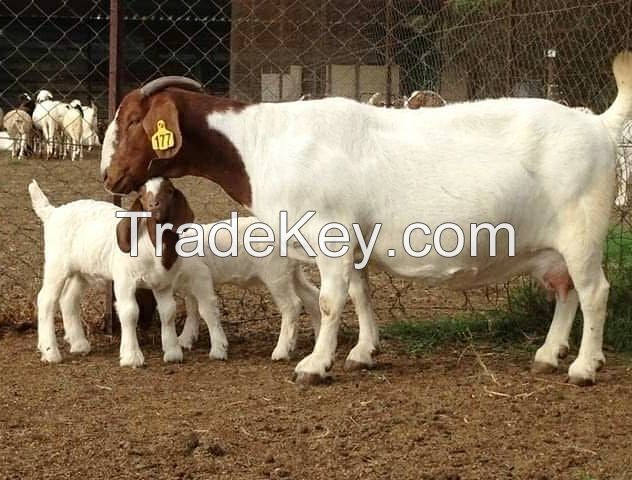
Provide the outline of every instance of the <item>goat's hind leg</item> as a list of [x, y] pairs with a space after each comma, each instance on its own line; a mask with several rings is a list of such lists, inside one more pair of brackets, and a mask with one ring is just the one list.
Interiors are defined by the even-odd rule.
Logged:
[[65, 274], [57, 264], [45, 264], [43, 283], [42, 287], [37, 297], [38, 315], [38, 349], [41, 353], [41, 361], [49, 363], [59, 363], [62, 359], [58, 346], [55, 331], [54, 318], [56, 311], [56, 307], [66, 280]]
[[273, 351], [271, 357], [272, 360], [289, 360], [293, 351], [295, 350], [298, 336], [298, 318], [301, 311], [302, 303], [296, 292], [290, 276], [286, 276], [283, 281], [277, 281], [266, 285], [272, 296], [281, 314], [281, 327], [276, 347]]
[[602, 350], [604, 325], [605, 321], [609, 284], [601, 267], [602, 255], [602, 239], [596, 235], [593, 240], [585, 233], [589, 230], [583, 229], [584, 238], [579, 242], [580, 235], [574, 235], [572, 242], [568, 241], [564, 242], [566, 249], [560, 250], [565, 260], [576, 291], [579, 299], [583, 315], [583, 332], [579, 352], [575, 361], [570, 365], [568, 373], [570, 382], [577, 385], [591, 385], [595, 383], [596, 373], [605, 363], [605, 357]]
[[212, 359], [223, 360], [227, 359], [228, 347], [228, 341], [221, 325], [219, 310], [217, 304], [217, 298], [214, 291], [212, 280], [209, 273], [205, 281], [195, 281], [190, 287], [189, 293], [194, 296], [198, 306], [199, 315], [203, 318], [207, 326], [209, 332], [211, 347], [208, 357]]
[[559, 363], [559, 359], [565, 358], [568, 353], [569, 347], [568, 341], [573, 322], [579, 305], [579, 299], [576, 290], [570, 289], [565, 299], [561, 298], [559, 293], [556, 298], [555, 313], [544, 344], [536, 352], [532, 368], [532, 372], [536, 374], [552, 373], [557, 371]]
[[70, 353], [87, 354], [91, 351], [91, 346], [85, 335], [82, 323], [80, 306], [81, 294], [84, 287], [84, 281], [77, 274], [67, 279], [62, 292], [59, 303], [64, 325], [64, 339], [70, 346]]

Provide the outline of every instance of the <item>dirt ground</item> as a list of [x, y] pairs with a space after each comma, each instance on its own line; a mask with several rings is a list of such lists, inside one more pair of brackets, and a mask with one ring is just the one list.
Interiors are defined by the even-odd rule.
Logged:
[[[164, 365], [161, 360], [159, 332], [155, 328], [141, 337], [148, 367], [136, 370], [118, 368], [118, 340], [100, 332], [104, 305], [103, 292], [93, 290], [82, 304], [94, 351], [86, 357], [73, 357], [64, 349], [64, 363], [54, 366], [41, 365], [35, 343], [33, 301], [39, 287], [42, 261], [41, 226], [29, 207], [26, 185], [34, 177], [55, 204], [81, 198], [107, 198], [97, 180], [97, 162], [94, 157], [77, 164], [31, 160], [16, 163], [0, 157], [0, 245], [0, 479], [83, 478], [204, 479], [213, 478], [523, 479], [632, 479], [632, 362], [628, 358], [611, 354], [596, 386], [582, 389], [564, 383], [564, 373], [538, 378], [527, 371], [533, 354], [520, 348], [502, 349], [488, 345], [448, 346], [439, 351], [414, 357], [393, 341], [384, 342], [376, 370], [350, 373], [340, 367], [357, 334], [351, 312], [347, 309], [331, 385], [303, 388], [290, 382], [295, 363], [273, 363], [269, 358], [278, 333], [279, 317], [265, 294], [220, 288], [224, 303], [224, 326], [231, 346], [227, 363], [208, 360], [208, 340], [203, 336], [181, 365]], [[398, 317], [429, 319], [438, 313], [475, 308], [490, 308], [502, 303], [502, 290], [457, 293], [425, 288], [373, 274], [373, 299], [382, 325]], [[185, 178], [177, 182], [189, 198], [200, 220], [225, 218], [234, 206], [211, 182]], [[298, 358], [308, 354], [311, 343], [307, 318], [303, 318]]]

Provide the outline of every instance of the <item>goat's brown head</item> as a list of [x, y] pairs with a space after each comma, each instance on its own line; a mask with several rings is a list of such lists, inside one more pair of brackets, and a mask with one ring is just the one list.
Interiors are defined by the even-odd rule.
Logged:
[[[140, 235], [143, 221], [154, 247], [156, 246], [156, 224], [173, 223], [173, 229], [164, 231], [162, 235], [163, 264], [168, 270], [178, 258], [174, 248], [179, 238], [175, 231], [180, 225], [194, 222], [194, 214], [186, 198], [182, 192], [174, 187], [171, 181], [159, 177], [148, 180], [139, 190], [138, 195], [129, 210], [150, 212], [152, 217], [140, 220], [138, 231]], [[120, 249], [128, 254], [131, 250], [131, 218], [122, 218], [117, 227], [117, 242]]]
[[114, 119], [107, 128], [103, 143], [101, 162], [101, 174], [106, 188], [116, 193], [128, 193], [139, 188], [150, 177], [167, 173], [173, 162], [163, 162], [175, 157], [182, 147], [182, 137], [178, 109], [172, 97], [164, 90], [169, 87], [174, 87], [199, 92], [203, 89], [199, 83], [184, 77], [161, 77], [126, 95], [119, 107]]

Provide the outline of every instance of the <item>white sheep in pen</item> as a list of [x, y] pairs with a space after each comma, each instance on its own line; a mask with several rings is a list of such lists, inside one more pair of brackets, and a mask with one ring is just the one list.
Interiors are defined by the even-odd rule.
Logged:
[[3, 122], [6, 129], [6, 135], [10, 140], [10, 142], [3, 142], [6, 146], [10, 146], [12, 153], [12, 158], [23, 158], [26, 154], [33, 132], [33, 126], [32, 115], [35, 105], [29, 94], [24, 93], [19, 96], [20, 103], [17, 109], [11, 110], [4, 115]]
[[[152, 217], [142, 220], [138, 236], [138, 256], [131, 256], [131, 220], [116, 218], [114, 213], [124, 210], [108, 202], [85, 200], [74, 201], [56, 208], [52, 206], [34, 180], [29, 186], [33, 208], [44, 224], [45, 256], [43, 283], [37, 298], [38, 310], [38, 347], [45, 362], [56, 363], [62, 360], [55, 335], [54, 316], [58, 301], [62, 314], [66, 340], [70, 345], [70, 353], [89, 353], [90, 345], [85, 336], [80, 316], [80, 294], [86, 282], [96, 279], [113, 280], [117, 311], [121, 324], [120, 366], [140, 367], [145, 361], [136, 336], [138, 310], [135, 295], [136, 288], [149, 288], [153, 290], [161, 320], [164, 361], [181, 361], [183, 356], [175, 330], [176, 305], [173, 294], [176, 287], [184, 290], [195, 298], [200, 314], [206, 321], [212, 339], [211, 358], [226, 359], [227, 340], [221, 327], [210, 271], [198, 257], [182, 258], [174, 253], [178, 235], [169, 230], [163, 232], [162, 241], [163, 257], [155, 256], [155, 221]], [[193, 220], [193, 215], [183, 195], [174, 189], [170, 200], [168, 221], [176, 227]], [[143, 211], [145, 198], [138, 198], [132, 207], [133, 211]], [[149, 182], [147, 191], [151, 191], [153, 184]]]
[[[534, 357], [535, 372], [554, 372], [569, 348], [569, 335], [579, 304], [583, 314], [583, 333], [578, 355], [568, 369], [570, 382], [584, 386], [595, 382], [597, 370], [605, 364], [602, 344], [609, 285], [601, 265], [615, 191], [616, 147], [623, 124], [632, 111], [632, 52], [622, 52], [612, 63], [618, 94], [612, 105], [601, 115], [587, 115], [546, 99], [508, 98], [453, 104], [431, 109], [382, 109], [339, 98], [299, 102], [246, 104], [199, 93], [199, 83], [181, 78], [159, 78], [126, 95], [104, 137], [101, 168], [105, 188], [117, 193], [129, 193], [151, 176], [176, 177], [194, 174], [212, 180], [272, 229], [278, 239], [282, 231], [280, 212], [287, 212], [288, 226], [316, 211], [300, 229], [306, 245], [291, 254], [315, 261], [321, 274], [320, 298], [321, 326], [313, 352], [295, 366], [296, 381], [306, 383], [323, 381], [333, 366], [342, 311], [348, 294], [367, 287], [365, 263], [356, 264], [358, 255], [377, 267], [405, 277], [461, 289], [499, 282], [522, 272], [532, 275], [557, 294], [555, 312], [547, 338]], [[351, 368], [372, 366], [379, 338], [370, 305], [356, 306], [360, 326], [358, 343], [346, 357]], [[342, 243], [349, 248], [336, 258], [312, 251], [309, 257], [300, 251], [317, 245], [322, 229], [334, 221], [351, 234]], [[511, 224], [515, 240], [513, 256], [507, 232], [501, 229], [495, 256], [491, 251], [491, 234], [475, 236], [470, 226]], [[165, 122], [174, 138], [169, 148], [152, 150], [150, 141], [159, 119]], [[433, 233], [433, 250], [427, 231], [420, 227], [411, 233], [410, 246], [417, 254], [401, 251], [405, 231], [421, 222]], [[366, 241], [376, 239], [366, 256]], [[444, 252], [437, 249], [437, 232], [446, 233], [438, 236]], [[448, 223], [456, 227], [438, 230]]]
[[33, 122], [35, 127], [42, 132], [43, 141], [46, 149], [46, 159], [51, 158], [62, 153], [63, 145], [62, 137], [64, 117], [67, 111], [68, 104], [53, 100], [53, 96], [51, 92], [47, 90], [40, 90], [36, 97], [36, 105], [33, 114]]

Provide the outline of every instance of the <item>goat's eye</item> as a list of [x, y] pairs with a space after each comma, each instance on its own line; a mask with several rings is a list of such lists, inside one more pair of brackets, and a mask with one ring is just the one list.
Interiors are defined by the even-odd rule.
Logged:
[[140, 120], [136, 119], [132, 119], [129, 124], [128, 127], [128, 129], [133, 127], [139, 124], [140, 122]]

